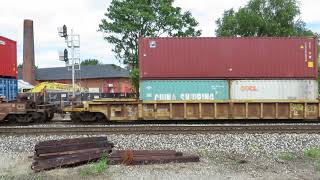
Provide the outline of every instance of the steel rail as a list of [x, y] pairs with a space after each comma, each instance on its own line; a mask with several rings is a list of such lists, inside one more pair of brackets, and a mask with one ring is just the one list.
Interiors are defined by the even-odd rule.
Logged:
[[152, 126], [148, 125], [134, 126], [127, 125], [105, 126], [92, 126], [94, 125], [86, 126], [77, 126], [67, 127], [69, 126], [61, 127], [35, 127], [21, 126], [17, 127], [5, 126], [0, 127], [0, 135], [34, 135], [65, 134], [90, 135], [101, 134], [237, 134], [250, 133], [248, 134], [257, 133], [305, 133], [309, 134], [314, 133], [320, 133], [320, 125], [232, 125], [227, 125], [166, 125]]

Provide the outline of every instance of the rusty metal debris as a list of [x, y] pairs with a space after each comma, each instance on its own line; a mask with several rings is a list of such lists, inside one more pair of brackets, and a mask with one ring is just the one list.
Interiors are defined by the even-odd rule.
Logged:
[[112, 152], [112, 148], [114, 147], [113, 143], [109, 142], [106, 137], [94, 137], [90, 138], [84, 138], [70, 139], [47, 141], [37, 143], [35, 147], [35, 151], [33, 159], [34, 160], [31, 167], [35, 172], [52, 169], [54, 168], [70, 166], [82, 164], [98, 160], [101, 156], [110, 154]]
[[113, 144], [109, 142], [108, 142], [107, 138], [81, 138], [77, 139], [70, 139], [58, 141], [52, 141], [44, 142], [40, 143], [35, 146], [35, 154], [39, 156], [41, 155], [45, 155], [51, 153], [60, 153], [74, 151], [86, 149], [99, 148], [106, 148], [110, 147], [110, 151], [111, 153], [111, 148], [113, 148]]
[[40, 142], [35, 146], [35, 151], [31, 168], [36, 172], [62, 167], [66, 167], [84, 164], [95, 161], [104, 156], [107, 157], [108, 164], [113, 165], [121, 164], [128, 165], [138, 165], [155, 164], [174, 163], [199, 162], [199, 156], [189, 155], [184, 155], [183, 153], [172, 150], [111, 150], [114, 146], [113, 143], [109, 142], [106, 137], [93, 137], [91, 138], [83, 138], [59, 140]]
[[170, 150], [136, 150], [132, 151], [126, 150], [124, 151], [114, 151], [108, 156], [108, 160], [110, 165], [124, 164], [129, 165], [140, 165], [155, 164], [176, 163], [198, 162], [199, 162], [199, 156], [191, 155], [184, 155], [183, 153]]

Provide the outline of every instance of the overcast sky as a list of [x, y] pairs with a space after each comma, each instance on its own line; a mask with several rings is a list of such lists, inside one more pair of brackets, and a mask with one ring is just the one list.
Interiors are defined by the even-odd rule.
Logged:
[[[51, 67], [64, 66], [63, 62], [58, 61], [58, 51], [63, 49], [65, 45], [63, 39], [59, 38], [57, 32], [57, 27], [65, 23], [69, 28], [73, 28], [75, 32], [79, 33], [81, 37], [81, 59], [94, 58], [98, 59], [104, 63], [111, 64], [119, 64], [111, 50], [112, 46], [103, 40], [103, 36], [101, 32], [97, 32], [98, 26], [102, 18], [104, 18], [104, 13], [112, 0], [56, 0], [52, 1], [36, 0], [1, 0], [0, 13], [0, 36], [4, 36], [17, 41], [18, 49], [18, 62], [22, 63], [23, 27], [23, 19], [30, 19], [34, 21], [35, 43], [35, 52], [36, 64], [40, 67]], [[215, 36], [215, 31], [216, 27], [215, 22], [222, 14], [224, 10], [232, 8], [238, 8], [245, 5], [248, 0], [175, 0], [175, 6], [183, 7], [183, 10], [189, 10], [200, 24], [198, 28], [202, 30], [202, 36]], [[308, 28], [316, 32], [320, 32], [320, 16], [316, 15], [320, 6], [320, 0], [300, 0], [301, 10], [302, 12], [301, 17], [307, 24]]]

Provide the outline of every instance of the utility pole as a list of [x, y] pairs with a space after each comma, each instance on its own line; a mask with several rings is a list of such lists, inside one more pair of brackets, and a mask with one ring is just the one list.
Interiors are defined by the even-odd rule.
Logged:
[[73, 100], [75, 97], [75, 67], [74, 52], [74, 44], [73, 39], [74, 41], [73, 34], [73, 29], [71, 29], [71, 44], [72, 58], [71, 56], [72, 60], [72, 85], [73, 89], [72, 96]]
[[68, 34], [66, 25], [62, 25], [64, 26], [58, 28], [59, 36], [65, 38], [65, 41], [67, 45], [67, 48], [71, 49], [71, 64], [69, 64], [68, 51], [66, 48], [63, 53], [60, 53], [59, 58], [59, 60], [64, 61], [65, 61], [66, 65], [67, 66], [69, 71], [71, 70], [72, 74], [72, 101], [74, 100], [76, 96], [75, 93], [75, 71], [80, 70], [80, 35], [78, 34], [74, 34], [73, 29], [71, 29], [71, 33], [69, 36]]

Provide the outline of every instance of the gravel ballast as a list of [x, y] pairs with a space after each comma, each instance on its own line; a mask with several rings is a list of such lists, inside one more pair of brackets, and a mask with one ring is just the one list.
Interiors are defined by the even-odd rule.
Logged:
[[[196, 135], [108, 135], [108, 139], [114, 143], [117, 149], [173, 149], [179, 151], [198, 152], [199, 150], [204, 151], [227, 152], [236, 152], [237, 154], [261, 156], [262, 155], [274, 155], [283, 152], [300, 152], [307, 148], [314, 147], [320, 147], [320, 134], [218, 134], [212, 135], [198, 134]], [[41, 141], [59, 139], [83, 137], [87, 137], [88, 136], [68, 135], [64, 135], [56, 136], [58, 135], [44, 136], [39, 135], [35, 136], [0, 136], [0, 152], [33, 152], [34, 146], [37, 142]]]
[[[171, 149], [184, 152], [197, 154], [201, 156], [201, 162], [197, 163], [174, 165], [154, 165], [141, 167], [141, 166], [132, 167], [120, 166], [114, 166], [109, 168], [106, 176], [115, 176], [121, 179], [131, 176], [145, 178], [151, 176], [150, 171], [161, 174], [162, 179], [168, 178], [172, 176], [181, 179], [188, 177], [210, 177], [214, 174], [216, 178], [229, 174], [235, 177], [241, 175], [244, 179], [268, 176], [271, 174], [285, 173], [289, 179], [296, 179], [311, 177], [311, 179], [317, 176], [312, 163], [303, 166], [304, 169], [298, 168], [302, 164], [295, 162], [289, 163], [281, 161], [277, 161], [275, 157], [284, 152], [291, 152], [298, 155], [303, 155], [304, 150], [313, 147], [320, 147], [320, 134], [206, 134], [199, 134], [197, 135], [108, 135], [108, 139], [115, 144], [115, 149], [160, 149]], [[32, 155], [36, 142], [48, 140], [82, 137], [87, 136], [77, 136], [69, 135], [59, 136], [53, 135], [51, 136], [0, 136], [0, 162], [8, 162], [6, 163], [1, 163], [0, 172], [7, 172], [14, 166], [19, 167], [19, 161], [30, 162], [27, 167], [27, 170], [21, 170], [22, 173], [30, 173], [30, 166], [32, 161], [26, 157]], [[61, 170], [48, 171], [46, 176], [56, 172], [69, 174], [70, 169], [59, 169]], [[74, 171], [78, 172], [76, 167]]]

